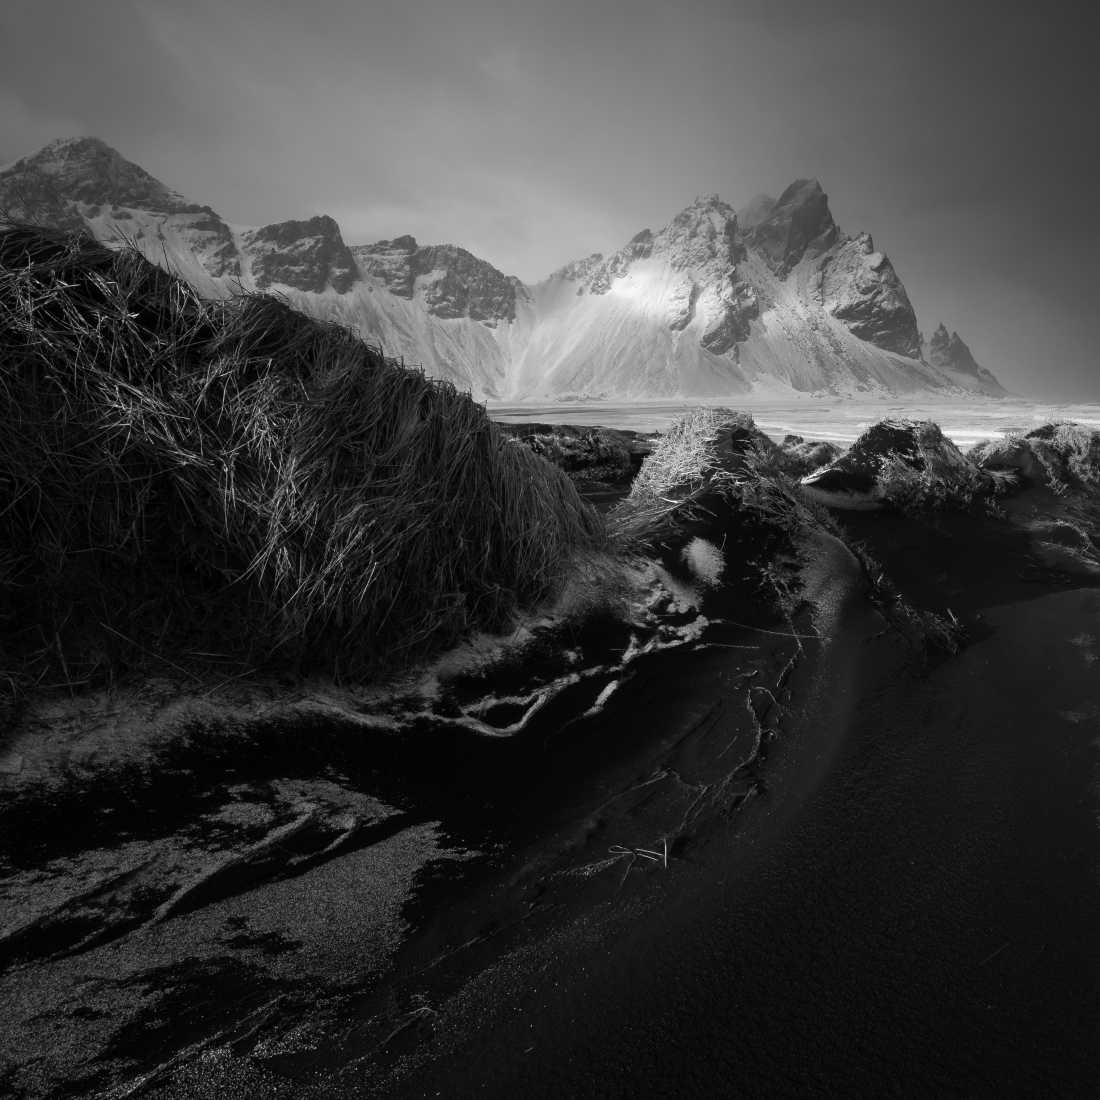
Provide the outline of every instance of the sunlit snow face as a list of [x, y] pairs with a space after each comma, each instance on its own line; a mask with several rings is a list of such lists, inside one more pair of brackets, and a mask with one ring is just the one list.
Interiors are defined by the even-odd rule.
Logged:
[[697, 537], [685, 546], [682, 552], [682, 558], [695, 578], [704, 585], [713, 586], [719, 585], [724, 567], [724, 556], [721, 550], [708, 540]]

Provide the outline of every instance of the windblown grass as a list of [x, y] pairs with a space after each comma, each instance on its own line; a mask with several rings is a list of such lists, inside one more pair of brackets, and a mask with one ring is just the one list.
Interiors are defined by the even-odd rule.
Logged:
[[132, 251], [112, 251], [82, 236], [9, 225], [0, 227], [0, 673], [14, 686], [109, 679], [137, 666], [204, 679], [212, 662], [231, 673], [275, 660], [355, 677], [448, 643], [470, 628], [500, 629], [516, 611], [547, 599], [569, 571], [572, 557], [605, 545], [603, 522], [562, 473], [526, 449], [509, 444], [470, 397], [384, 356], [340, 326], [309, 319], [275, 296], [248, 295], [211, 301]]

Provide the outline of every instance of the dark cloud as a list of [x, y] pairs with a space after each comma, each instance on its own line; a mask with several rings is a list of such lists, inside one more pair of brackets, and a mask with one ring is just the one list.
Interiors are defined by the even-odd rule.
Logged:
[[1090, 213], [1095, 152], [1095, 26], [1057, 5], [808, 3], [500, 2], [481, 0], [290, 2], [286, 0], [54, 0], [49, 4], [8, 0], [0, 17], [0, 163], [30, 152], [55, 136], [93, 132], [175, 188], [244, 225], [329, 211], [354, 241], [411, 232], [428, 242], [454, 241], [529, 281], [588, 251], [612, 251], [643, 226], [657, 228], [699, 193], [716, 191], [736, 205], [758, 190], [776, 194], [796, 176], [817, 175], [846, 230], [868, 229], [895, 261], [927, 331], [941, 320], [961, 333], [980, 359], [1019, 392], [1051, 400], [1100, 399], [1100, 372], [1092, 329], [1100, 280], [1094, 268], [1100, 233]]

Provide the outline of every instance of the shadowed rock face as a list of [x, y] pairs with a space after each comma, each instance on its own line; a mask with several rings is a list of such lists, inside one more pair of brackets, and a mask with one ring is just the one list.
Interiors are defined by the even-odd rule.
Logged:
[[398, 297], [409, 299], [413, 298], [416, 276], [414, 258], [418, 248], [417, 243], [412, 235], [405, 235], [391, 240], [380, 240], [374, 244], [352, 246], [351, 250], [361, 273], [381, 281], [389, 292]]
[[453, 245], [442, 245], [418, 249], [415, 259], [417, 273], [424, 276], [424, 293], [430, 314], [446, 318], [469, 317], [494, 327], [498, 321], [514, 321], [517, 295], [527, 296], [518, 279], [508, 277], [485, 261], [479, 259], [466, 250]]
[[494, 328], [499, 321], [514, 321], [517, 296], [525, 300], [528, 294], [518, 279], [506, 276], [490, 264], [455, 245], [419, 247], [413, 237], [408, 235], [352, 249], [363, 273], [381, 281], [392, 294], [408, 299], [413, 298], [420, 276], [423, 295], [429, 313], [444, 318], [470, 317]]
[[262, 290], [275, 283], [287, 285], [299, 290], [318, 292], [330, 284], [339, 294], [348, 291], [358, 275], [354, 258], [343, 240], [337, 223], [326, 214], [304, 221], [290, 221], [269, 225], [244, 234], [244, 243], [252, 259], [252, 272], [256, 287]]
[[903, 285], [886, 255], [875, 251], [870, 234], [863, 233], [854, 239], [840, 243], [824, 263], [822, 279], [822, 296], [825, 307], [857, 336], [886, 350], [919, 359], [921, 342], [915, 314]]
[[763, 255], [776, 273], [783, 277], [810, 251], [824, 252], [835, 244], [841, 234], [829, 210], [827, 197], [816, 179], [797, 180], [788, 187], [767, 215], [748, 235], [748, 243]]
[[759, 307], [755, 292], [749, 284], [740, 280], [734, 281], [735, 276], [731, 276], [731, 280], [718, 292], [718, 305], [701, 339], [702, 346], [715, 354], [723, 354], [750, 337], [750, 322], [759, 317]]

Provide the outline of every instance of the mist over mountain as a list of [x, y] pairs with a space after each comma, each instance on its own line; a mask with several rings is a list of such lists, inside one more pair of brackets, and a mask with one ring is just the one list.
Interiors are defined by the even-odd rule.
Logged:
[[190, 202], [94, 137], [60, 139], [0, 171], [0, 207], [15, 218], [57, 227], [88, 228], [100, 241], [131, 242], [154, 261], [168, 266], [209, 294], [226, 295], [243, 290], [277, 290], [308, 314], [345, 323], [385, 350], [484, 398], [509, 400], [784, 397], [807, 395], [855, 397], [1002, 395], [1006, 392], [959, 338], [940, 327], [924, 345], [912, 306], [892, 263], [865, 232], [850, 237], [837, 226], [817, 180], [796, 180], [776, 200], [758, 194], [738, 211], [713, 194], [699, 197], [657, 232], [644, 228], [611, 257], [596, 254], [569, 264], [528, 286], [454, 244], [424, 246], [410, 236], [349, 247], [331, 216], [252, 227], [229, 225], [210, 208]]

